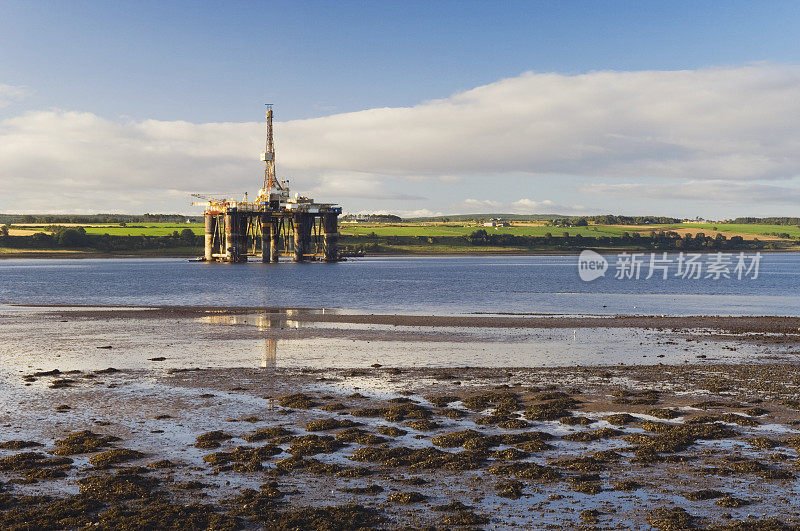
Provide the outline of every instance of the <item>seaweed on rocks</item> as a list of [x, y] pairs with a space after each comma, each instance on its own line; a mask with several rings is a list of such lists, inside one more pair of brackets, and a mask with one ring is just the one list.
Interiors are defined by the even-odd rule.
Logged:
[[617, 482], [613, 486], [613, 490], [620, 491], [629, 492], [640, 489], [643, 485], [641, 483], [634, 480], [622, 480]]
[[434, 445], [446, 448], [451, 448], [463, 446], [466, 442], [474, 439], [485, 440], [486, 436], [481, 433], [470, 429], [444, 434], [433, 437], [431, 441]]
[[94, 527], [101, 529], [213, 529], [223, 531], [228, 531], [240, 528], [241, 525], [237, 518], [217, 513], [213, 507], [209, 505], [194, 503], [186, 505], [173, 503], [166, 499], [159, 497], [142, 500], [136, 503], [130, 503], [123, 505], [116, 505], [99, 514], [93, 523]]
[[395, 437], [399, 437], [407, 434], [408, 432], [399, 428], [390, 426], [382, 426], [377, 428], [377, 432], [382, 435], [395, 438]]
[[402, 404], [395, 405], [385, 410], [383, 414], [384, 419], [389, 422], [400, 422], [408, 419], [419, 420], [424, 420], [430, 418], [431, 414], [430, 410], [418, 404], [412, 403], [400, 403]]
[[382, 444], [388, 442], [387, 438], [370, 433], [363, 429], [351, 427], [341, 431], [336, 434], [336, 439], [343, 442], [354, 443], [362, 445], [371, 445]]
[[386, 414], [387, 408], [361, 408], [354, 410], [350, 411], [349, 414], [356, 417], [369, 418], [374, 418], [381, 417]]
[[432, 404], [437, 407], [446, 407], [450, 404], [460, 400], [459, 396], [451, 395], [431, 395], [424, 398]]
[[208, 432], [197, 437], [195, 447], [203, 449], [213, 449], [221, 447], [220, 441], [230, 440], [233, 437], [229, 434], [220, 430], [213, 430], [215, 431]]
[[580, 425], [583, 426], [587, 426], [597, 421], [588, 418], [584, 416], [566, 416], [558, 419], [560, 423], [572, 426]]
[[80, 493], [86, 495], [103, 502], [116, 502], [124, 500], [144, 498], [150, 496], [161, 483], [158, 479], [141, 475], [137, 472], [126, 469], [119, 469], [115, 475], [102, 474], [89, 476], [78, 480], [80, 488]]
[[432, 431], [437, 429], [441, 427], [441, 425], [435, 422], [425, 419], [420, 420], [411, 420], [404, 423], [403, 422], [403, 426], [411, 428], [417, 431]]
[[655, 408], [646, 411], [645, 414], [661, 419], [670, 420], [678, 418], [684, 415], [682, 412], [674, 409], [666, 408]]
[[319, 408], [325, 411], [332, 412], [342, 411], [348, 408], [346, 405], [340, 402], [332, 402], [321, 406], [323, 407]]
[[498, 496], [514, 500], [519, 499], [522, 495], [523, 485], [520, 481], [511, 479], [513, 480], [506, 480], [500, 481], [495, 484], [495, 488]]
[[562, 476], [556, 469], [530, 462], [515, 462], [515, 463], [496, 465], [489, 468], [488, 472], [494, 475], [502, 477], [515, 477], [519, 479], [524, 479], [544, 481], [555, 481]]
[[292, 439], [288, 452], [295, 456], [306, 456], [315, 455], [321, 453], [332, 453], [347, 445], [331, 436], [328, 435], [322, 436], [312, 434], [310, 435], [300, 436]]
[[112, 443], [121, 440], [117, 437], [106, 435], [98, 434], [88, 430], [83, 430], [71, 433], [62, 439], [54, 441], [57, 448], [52, 452], [56, 455], [64, 456], [96, 452], [107, 447]]
[[625, 440], [639, 444], [639, 450], [662, 453], [667, 452], [676, 452], [686, 449], [698, 440], [714, 440], [731, 438], [737, 435], [736, 431], [717, 423], [710, 424], [680, 425], [672, 425], [662, 424], [658, 428], [659, 434], [649, 437], [645, 436], [637, 438], [633, 436], [625, 436]]
[[89, 524], [94, 513], [103, 507], [102, 503], [88, 496], [78, 494], [60, 499], [53, 499], [45, 497], [16, 497], [0, 500], [0, 509], [7, 509], [0, 513], [0, 527], [4, 529], [17, 530], [40, 529], [62, 529], [75, 528]]
[[691, 529], [695, 529], [694, 519], [685, 509], [678, 507], [672, 508], [658, 507], [648, 513], [647, 518], [648, 523], [657, 529], [668, 531], [674, 531]]
[[714, 503], [719, 506], [725, 508], [739, 508], [744, 506], [750, 503], [748, 500], [742, 499], [729, 494], [725, 494], [717, 499]]
[[521, 401], [519, 395], [511, 392], [485, 392], [471, 395], [462, 399], [463, 405], [467, 408], [474, 411], [479, 412], [494, 406], [495, 410], [515, 411], [520, 408]]
[[602, 419], [613, 425], [617, 425], [617, 426], [629, 424], [641, 420], [627, 413], [618, 413], [616, 414], [609, 415]]
[[278, 404], [282, 407], [297, 409], [310, 409], [319, 405], [311, 396], [304, 393], [296, 393], [294, 394], [278, 397]]
[[573, 415], [570, 409], [579, 405], [578, 401], [570, 397], [566, 397], [546, 401], [531, 405], [525, 410], [525, 416], [528, 420], [537, 421], [545, 421], [558, 420], [564, 417], [569, 417]]
[[285, 436], [292, 433], [281, 425], [276, 427], [260, 428], [253, 432], [242, 437], [246, 441], [252, 443]]
[[282, 531], [297, 530], [301, 529], [306, 530], [332, 531], [373, 528], [383, 523], [386, 519], [375, 509], [357, 504], [316, 507], [300, 507], [270, 515], [268, 521], [262, 517], [260, 521], [269, 525], [270, 529]]
[[445, 515], [441, 520], [443, 525], [448, 526], [481, 526], [489, 523], [489, 518], [487, 517], [468, 510], [460, 511], [453, 514]]
[[593, 525], [599, 523], [599, 517], [601, 514], [598, 510], [594, 509], [585, 509], [580, 512], [579, 517], [580, 520], [587, 524]]
[[525, 429], [529, 427], [530, 423], [522, 419], [517, 418], [503, 421], [497, 423], [497, 426], [504, 429], [514, 430]]
[[318, 420], [310, 422], [306, 425], [306, 431], [312, 432], [321, 431], [326, 431], [344, 428], [351, 428], [362, 424], [348, 419], [335, 419], [329, 418], [327, 419]]
[[214, 453], [204, 456], [203, 461], [214, 466], [223, 466], [231, 463], [250, 464], [250, 469], [259, 470], [262, 462], [283, 452], [279, 447], [272, 445], [266, 445], [258, 447], [237, 446], [231, 451]]
[[134, 460], [140, 459], [144, 457], [143, 453], [136, 450], [120, 448], [116, 448], [114, 449], [108, 450], [95, 454], [89, 459], [89, 463], [93, 465], [96, 469], [108, 468], [112, 466]]
[[0, 449], [11, 450], [18, 450], [35, 447], [39, 447], [43, 446], [42, 444], [34, 441], [14, 440], [11, 440], [0, 443]]
[[481, 467], [488, 456], [483, 451], [464, 451], [456, 453], [446, 452], [430, 447], [417, 449], [402, 447], [391, 448], [365, 447], [355, 451], [351, 457], [352, 460], [364, 462], [378, 463], [391, 468], [403, 466], [413, 469], [443, 469], [456, 471], [463, 470], [473, 470]]
[[267, 523], [274, 515], [276, 509], [277, 501], [284, 497], [284, 493], [279, 490], [274, 484], [263, 484], [259, 490], [251, 489], [242, 489], [239, 494], [230, 499], [226, 504], [232, 507], [231, 514], [241, 517], [244, 517], [259, 523]]
[[276, 462], [275, 465], [279, 473], [286, 473], [299, 470], [319, 475], [331, 476], [343, 471], [343, 467], [335, 464], [325, 463], [313, 458], [293, 456]]
[[7, 471], [22, 472], [25, 482], [31, 482], [58, 478], [66, 476], [66, 472], [70, 470], [73, 462], [71, 458], [61, 457], [52, 458], [42, 453], [29, 451], [16, 454], [0, 458], [0, 471]]

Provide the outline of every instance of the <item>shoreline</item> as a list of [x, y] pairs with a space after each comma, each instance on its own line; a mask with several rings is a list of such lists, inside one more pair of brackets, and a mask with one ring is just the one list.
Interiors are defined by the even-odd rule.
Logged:
[[[484, 252], [475, 251], [459, 252], [370, 252], [363, 257], [347, 257], [347, 260], [376, 257], [473, 257], [477, 256], [490, 257], [519, 256], [577, 256], [584, 250], [592, 250], [602, 255], [615, 254], [626, 252], [656, 253], [661, 251], [651, 249], [617, 248], [605, 248], [587, 247], [577, 250], [552, 250], [532, 251], [512, 250], [499, 252], [495, 249]], [[11, 259], [88, 259], [179, 258], [188, 260], [202, 256], [202, 249], [193, 254], [181, 253], [108, 253], [73, 251], [68, 250], [62, 251], [48, 250], [29, 252], [0, 252], [0, 260]], [[763, 254], [784, 254], [800, 252], [800, 248], [790, 249], [729, 250], [722, 253], [733, 254], [741, 252], [748, 254], [759, 252]], [[713, 254], [720, 251], [710, 250], [692, 250], [691, 253], [706, 254]], [[669, 254], [677, 254], [680, 250], [668, 250]], [[251, 260], [254, 264], [259, 260]]]
[[779, 334], [800, 339], [800, 316], [746, 316], [690, 315], [682, 316], [618, 314], [580, 316], [574, 317], [555, 314], [515, 315], [500, 314], [443, 316], [439, 315], [393, 314], [339, 313], [334, 309], [243, 306], [239, 307], [177, 306], [162, 306], [154, 305], [145, 307], [105, 305], [44, 304], [38, 305], [16, 304], [12, 301], [0, 303], [15, 308], [36, 308], [64, 316], [68, 315], [91, 319], [157, 319], [198, 318], [210, 316], [232, 316], [256, 314], [309, 323], [331, 323], [432, 328], [568, 329], [617, 328], [642, 329], [665, 329], [675, 331], [704, 329], [722, 331], [735, 334], [755, 333], [766, 334]]

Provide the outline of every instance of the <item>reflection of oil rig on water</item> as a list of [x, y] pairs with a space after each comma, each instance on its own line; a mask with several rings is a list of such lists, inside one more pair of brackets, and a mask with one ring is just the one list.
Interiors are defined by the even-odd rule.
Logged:
[[338, 248], [338, 217], [343, 209], [333, 204], [315, 203], [312, 199], [300, 196], [290, 197], [287, 181], [278, 181], [276, 177], [272, 119], [274, 114], [269, 104], [266, 116], [266, 148], [260, 158], [266, 165], [263, 186], [254, 201], [248, 203], [246, 195], [244, 201], [196, 194], [192, 196], [207, 200], [191, 204], [204, 207], [205, 231], [205, 245], [204, 260], [210, 262], [247, 262], [249, 256], [259, 256], [263, 262], [278, 262], [280, 257], [290, 257], [297, 262], [312, 260], [337, 261], [339, 257]]

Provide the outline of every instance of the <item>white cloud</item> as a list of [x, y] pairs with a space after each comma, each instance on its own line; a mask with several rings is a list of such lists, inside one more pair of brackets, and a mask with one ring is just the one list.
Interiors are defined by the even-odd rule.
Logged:
[[503, 205], [501, 202], [492, 200], [481, 200], [469, 198], [453, 206], [453, 212], [474, 213], [496, 212], [499, 209], [503, 209]]
[[755, 65], [746, 67], [675, 71], [599, 72], [575, 75], [529, 73], [409, 108], [385, 108], [285, 123], [283, 131], [284, 161], [297, 169], [333, 169], [391, 174], [447, 174], [470, 175], [507, 172], [541, 174], [556, 173], [586, 176], [616, 176], [711, 179], [757, 179], [790, 177], [800, 173], [800, 160], [795, 156], [800, 146], [800, 66]]
[[385, 199], [418, 200], [425, 198], [414, 193], [414, 188], [406, 186], [400, 190], [392, 190], [386, 187], [386, 181], [392, 179], [385, 179], [381, 176], [370, 174], [339, 172], [325, 173], [320, 177], [318, 183], [308, 192], [313, 196], [322, 198], [331, 196], [340, 197], [350, 197], [370, 199]]
[[[312, 192], [320, 200], [347, 202], [415, 200], [420, 209], [439, 210], [482, 187], [491, 188], [491, 176], [512, 175], [520, 180], [531, 179], [530, 189], [556, 175], [572, 175], [585, 192], [659, 198], [675, 193], [672, 182], [739, 182], [739, 188], [714, 185], [732, 200], [785, 202], [785, 197], [796, 197], [798, 187], [791, 179], [800, 174], [800, 66], [753, 65], [744, 67], [673, 71], [597, 72], [575, 75], [528, 73], [408, 108], [380, 108], [275, 124], [279, 177], [291, 179], [293, 189]], [[262, 123], [205, 123], [107, 120], [91, 113], [53, 110], [27, 113], [0, 121], [0, 210], [94, 211], [189, 210], [188, 203], [166, 190], [234, 193], [253, 192], [260, 186], [263, 170], [257, 158], [263, 142]], [[532, 200], [520, 200], [510, 206], [520, 212], [562, 207]], [[524, 184], [516, 190], [485, 190], [507, 203], [526, 192]], [[0, 84], [0, 106], [19, 95], [20, 88]], [[637, 185], [588, 185], [614, 177]], [[638, 186], [644, 178], [660, 186]], [[471, 182], [470, 192], [458, 193]]]
[[434, 217], [447, 215], [444, 212], [427, 209], [405, 210], [389, 209], [390, 210], [383, 209], [381, 210], [363, 210], [349, 213], [358, 215], [373, 214], [390, 214], [399, 216], [403, 218]]
[[575, 214], [586, 213], [587, 209], [580, 205], [569, 206], [557, 204], [550, 200], [535, 201], [528, 198], [523, 198], [512, 203], [507, 212], [517, 214], [551, 214], [555, 213], [562, 214]]
[[27, 93], [27, 89], [25, 87], [8, 85], [0, 83], [0, 108], [4, 107], [23, 96]]
[[664, 184], [622, 183], [614, 184], [598, 183], [581, 186], [582, 191], [589, 193], [628, 197], [632, 196], [637, 197], [661, 199], [674, 199], [694, 201], [704, 201], [710, 199], [717, 201], [733, 203], [783, 203], [796, 204], [800, 202], [800, 188], [761, 183], [746, 183], [734, 181], [712, 180], [708, 181], [684, 181], [673, 184]]

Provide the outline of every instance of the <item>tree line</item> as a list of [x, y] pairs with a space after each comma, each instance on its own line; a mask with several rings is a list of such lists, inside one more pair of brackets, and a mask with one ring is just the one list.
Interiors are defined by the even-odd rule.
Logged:
[[548, 233], [543, 236], [520, 236], [504, 233], [490, 233], [480, 228], [466, 237], [471, 244], [477, 246], [526, 247], [532, 248], [539, 247], [574, 248], [597, 247], [632, 247], [657, 250], [759, 249], [764, 247], [764, 242], [757, 240], [745, 240], [740, 236], [726, 237], [719, 233], [712, 237], [700, 232], [694, 235], [688, 233], [683, 235], [673, 231], [652, 231], [646, 236], [636, 232], [624, 232], [619, 236], [605, 236], [589, 237], [578, 234], [572, 235], [566, 232], [559, 236]]
[[740, 224], [759, 224], [782, 225], [789, 225], [800, 226], [800, 218], [796, 217], [769, 217], [765, 218], [745, 217], [732, 219], [731, 223]]
[[395, 252], [429, 245], [438, 247], [438, 250], [445, 251], [449, 248], [456, 249], [470, 246], [535, 250], [556, 250], [573, 251], [588, 248], [628, 249], [650, 251], [686, 251], [753, 250], [777, 248], [775, 242], [767, 242], [756, 239], [746, 240], [739, 236], [728, 238], [721, 234], [709, 237], [703, 233], [681, 235], [673, 231], [652, 231], [646, 234], [624, 232], [618, 236], [593, 236], [571, 235], [567, 232], [556, 234], [549, 233], [542, 236], [521, 236], [505, 233], [497, 233], [479, 229], [466, 236], [399, 236], [353, 235], [341, 236], [339, 240], [342, 249], [347, 251], [362, 250], [369, 252]]

